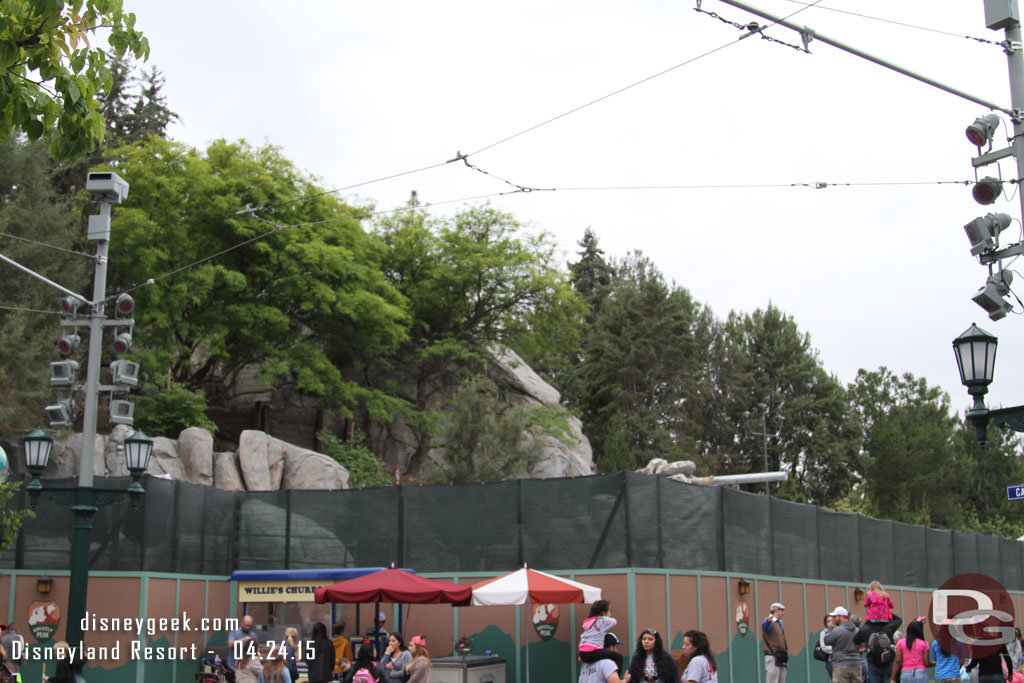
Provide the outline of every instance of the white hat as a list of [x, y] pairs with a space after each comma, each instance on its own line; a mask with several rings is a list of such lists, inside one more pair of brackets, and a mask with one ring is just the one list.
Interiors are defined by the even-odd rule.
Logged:
[[775, 602], [770, 605], [769, 612], [773, 612], [779, 609], [785, 609], [785, 607], [782, 603], [778, 602]]
[[837, 606], [828, 616], [833, 616], [831, 617], [840, 616], [849, 617], [849, 612], [845, 607], [841, 606]]
[[386, 615], [384, 611], [380, 611], [378, 614], [378, 621], [382, 622], [386, 621]]

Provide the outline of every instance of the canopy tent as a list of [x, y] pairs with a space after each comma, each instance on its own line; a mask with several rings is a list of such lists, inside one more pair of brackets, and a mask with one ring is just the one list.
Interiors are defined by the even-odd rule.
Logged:
[[[472, 585], [472, 602], [473, 606], [492, 605], [524, 605], [528, 603], [544, 604], [589, 603], [601, 599], [601, 589], [596, 587], [527, 568], [525, 567], [509, 574], [491, 579]], [[529, 683], [530, 677], [528, 636], [523, 641], [526, 645], [526, 673], [525, 680]], [[524, 614], [522, 621], [524, 629], [527, 621]]]
[[338, 602], [345, 603], [359, 603], [384, 602], [414, 604], [432, 604], [449, 603], [460, 606], [470, 605], [471, 586], [447, 583], [430, 579], [400, 569], [390, 568], [357, 578], [318, 588], [313, 595], [316, 603]]

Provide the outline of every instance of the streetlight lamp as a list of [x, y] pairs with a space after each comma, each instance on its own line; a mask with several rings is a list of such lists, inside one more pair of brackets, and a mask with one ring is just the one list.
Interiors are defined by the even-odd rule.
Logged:
[[40, 478], [46, 468], [54, 441], [43, 429], [36, 429], [23, 438], [25, 461], [31, 477], [27, 486], [31, 509], [36, 508], [40, 494], [45, 492], [59, 503], [71, 506], [74, 518], [71, 555], [71, 566], [66, 633], [66, 641], [76, 648], [82, 641], [81, 621], [85, 614], [88, 579], [89, 558], [93, 521], [97, 508], [120, 500], [128, 493], [133, 511], [139, 509], [139, 502], [145, 493], [141, 480], [148, 466], [154, 442], [142, 432], [138, 430], [124, 441], [126, 463], [133, 480], [127, 488], [112, 488], [76, 485], [43, 485]]
[[986, 439], [986, 429], [989, 421], [1000, 427], [1008, 427], [1018, 432], [1024, 432], [1024, 406], [1018, 406], [989, 410], [985, 404], [984, 397], [993, 379], [998, 341], [996, 337], [972, 324], [970, 328], [952, 341], [961, 381], [975, 401], [965, 417], [975, 425], [978, 441], [984, 446]]

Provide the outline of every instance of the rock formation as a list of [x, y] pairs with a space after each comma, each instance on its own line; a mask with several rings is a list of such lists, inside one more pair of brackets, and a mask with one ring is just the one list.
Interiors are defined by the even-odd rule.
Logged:
[[[270, 491], [284, 488], [308, 490], [335, 490], [348, 488], [349, 471], [327, 456], [297, 447], [258, 431], [250, 430], [243, 432], [238, 451], [213, 453], [213, 436], [204, 429], [192, 427], [183, 431], [176, 440], [163, 437], [156, 437], [147, 473], [154, 476], [221, 488], [230, 491]], [[123, 441], [131, 432], [130, 428], [118, 425], [109, 436], [97, 436], [94, 472], [96, 476], [127, 476], [124, 458]], [[63, 478], [76, 476], [81, 456], [82, 434], [72, 434], [65, 440], [55, 442], [44, 477]]]

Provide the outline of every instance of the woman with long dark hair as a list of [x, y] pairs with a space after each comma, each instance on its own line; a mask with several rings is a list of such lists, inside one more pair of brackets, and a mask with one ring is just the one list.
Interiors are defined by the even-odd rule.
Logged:
[[378, 665], [377, 673], [380, 680], [392, 683], [404, 683], [408, 678], [404, 671], [405, 667], [413, 657], [406, 647], [401, 634], [396, 632], [389, 635], [387, 647]]
[[697, 630], [691, 630], [684, 633], [683, 654], [686, 663], [680, 683], [718, 683], [717, 668], [717, 661], [710, 648], [709, 640], [706, 634]]
[[896, 643], [894, 664], [891, 679], [893, 683], [897, 682], [897, 671], [900, 683], [924, 683], [928, 681], [927, 669], [932, 665], [929, 646], [924, 636], [922, 619], [916, 619], [907, 626], [906, 637]]
[[633, 683], [678, 683], [679, 675], [676, 663], [664, 649], [662, 638], [655, 629], [648, 628], [641, 631], [625, 681]]
[[313, 653], [313, 660], [307, 660], [309, 683], [328, 683], [332, 680], [335, 663], [335, 650], [332, 640], [328, 637], [326, 628], [322, 622], [316, 622], [312, 627]]

